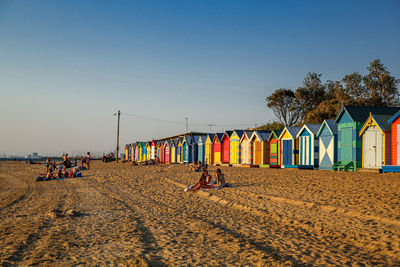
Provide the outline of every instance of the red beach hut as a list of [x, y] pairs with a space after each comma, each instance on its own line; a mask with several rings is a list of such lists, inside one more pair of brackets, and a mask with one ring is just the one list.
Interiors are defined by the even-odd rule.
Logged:
[[230, 162], [230, 137], [233, 132], [234, 131], [226, 131], [223, 136], [222, 139], [222, 151], [221, 159], [222, 163], [227, 164], [231, 163]]

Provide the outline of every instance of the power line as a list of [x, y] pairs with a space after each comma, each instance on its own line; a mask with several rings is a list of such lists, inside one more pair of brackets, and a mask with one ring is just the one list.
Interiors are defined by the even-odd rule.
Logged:
[[[186, 122], [183, 122], [168, 120], [159, 119], [145, 116], [134, 114], [122, 112], [120, 113], [129, 116], [147, 120], [155, 121], [172, 124], [185, 125], [187, 126], [188, 124], [188, 118], [185, 118]], [[190, 125], [195, 126], [202, 126], [206, 127], [208, 126], [211, 130], [211, 126], [221, 126], [230, 127], [239, 126], [237, 127], [243, 126], [241, 127], [247, 126], [251, 126], [255, 124], [253, 123], [234, 124], [214, 123], [190, 123]], [[256, 123], [256, 125], [259, 125], [263, 123], [261, 123]]]

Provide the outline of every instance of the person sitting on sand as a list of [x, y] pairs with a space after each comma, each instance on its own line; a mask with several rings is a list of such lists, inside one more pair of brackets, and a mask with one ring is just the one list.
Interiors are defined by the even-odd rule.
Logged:
[[193, 172], [192, 171], [196, 172], [200, 172], [201, 170], [201, 161], [196, 162], [196, 165], [192, 166], [194, 165], [190, 166], [189, 173]]
[[81, 169], [82, 171], [84, 167], [84, 163], [86, 163], [86, 161], [82, 155], [81, 157], [81, 161], [80, 159], [81, 163]]
[[207, 170], [204, 169], [206, 168], [202, 168], [202, 173], [200, 177], [195, 184], [195, 185], [188, 189], [186, 190], [189, 191], [193, 191], [191, 192], [198, 190], [202, 188], [206, 189], [210, 189], [214, 187], [215, 186], [209, 185], [209, 181], [210, 182], [212, 177], [209, 175]]
[[47, 171], [46, 176], [46, 180], [50, 180], [55, 178], [53, 175], [52, 170], [49, 168]]
[[91, 157], [90, 152], [87, 152], [86, 163], [88, 171], [90, 168], [90, 163]]
[[216, 174], [217, 186], [218, 188], [222, 188], [226, 186], [224, 175], [224, 173], [223, 175], [221, 171], [219, 168], [216, 170]]

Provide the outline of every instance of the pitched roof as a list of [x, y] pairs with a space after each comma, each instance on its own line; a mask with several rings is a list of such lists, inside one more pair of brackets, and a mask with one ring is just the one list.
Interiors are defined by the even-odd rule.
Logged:
[[391, 125], [388, 123], [389, 119], [393, 116], [389, 115], [378, 115], [372, 114], [372, 116], [377, 123], [383, 131], [387, 131], [391, 129]]
[[192, 137], [193, 143], [197, 144], [199, 142], [200, 136], [196, 135], [195, 135], [193, 136]]
[[234, 131], [238, 136], [240, 140], [243, 134], [244, 134], [244, 130], [234, 130]]
[[339, 118], [340, 118], [344, 111], [348, 111], [347, 112], [352, 119], [353, 121], [360, 122], [365, 122], [368, 118], [370, 113], [377, 115], [392, 115], [399, 111], [400, 107], [389, 107], [385, 106], [381, 107], [373, 106], [353, 106], [343, 105], [341, 110], [335, 120], [335, 123], [337, 123]]
[[232, 135], [233, 131], [225, 131], [224, 135], [225, 133], [228, 137], [229, 139], [231, 135]]
[[268, 138], [269, 141], [274, 135], [276, 138], [280, 138], [279, 137], [281, 134], [283, 130], [272, 130], [272, 131], [269, 137]]
[[270, 135], [271, 135], [271, 131], [267, 131], [269, 132], [265, 131], [265, 133], [263, 130], [262, 132], [258, 132], [259, 138], [263, 141], [267, 141]]
[[337, 123], [335, 123], [335, 120], [327, 119], [321, 124], [321, 126], [317, 133], [317, 137], [319, 137], [322, 131], [325, 126], [328, 127], [328, 128], [333, 135], [336, 135], [338, 130]]
[[388, 121], [389, 124], [392, 124], [393, 121], [397, 119], [400, 115], [400, 110], [394, 114]]
[[309, 132], [314, 135], [317, 135], [320, 128], [321, 128], [321, 124], [304, 124], [300, 131], [297, 134], [296, 138], [299, 138], [301, 134], [305, 129]]
[[289, 133], [292, 138], [296, 138], [297, 134], [301, 129], [303, 127], [291, 126], [286, 126], [282, 131], [280, 135], [279, 134], [279, 139], [283, 137], [282, 136], [285, 130]]
[[214, 140], [216, 138], [220, 141], [224, 134], [225, 133], [216, 133], [214, 137]]

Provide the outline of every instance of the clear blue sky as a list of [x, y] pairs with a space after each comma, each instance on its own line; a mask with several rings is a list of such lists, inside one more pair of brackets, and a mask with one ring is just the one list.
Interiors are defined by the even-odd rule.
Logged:
[[[323, 81], [340, 79], [346, 74], [357, 71], [363, 73], [373, 59], [379, 58], [395, 77], [400, 77], [400, 1], [205, 1], [53, 1], [21, 1], [1, 0], [0, 5], [0, 154], [21, 154], [33, 152], [59, 154], [65, 151], [108, 151], [114, 149], [116, 121], [113, 115], [118, 108], [123, 112], [169, 120], [184, 122], [184, 117], [189, 117], [189, 122], [221, 124], [253, 124], [273, 120], [273, 115], [266, 107], [265, 98], [277, 88], [297, 89], [308, 71], [322, 73]], [[180, 133], [185, 130], [185, 125], [176, 125], [144, 120], [123, 115], [121, 121], [121, 144]], [[207, 131], [209, 127], [189, 126], [190, 130]], [[226, 127], [218, 126], [212, 129], [219, 131]]]

